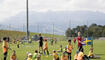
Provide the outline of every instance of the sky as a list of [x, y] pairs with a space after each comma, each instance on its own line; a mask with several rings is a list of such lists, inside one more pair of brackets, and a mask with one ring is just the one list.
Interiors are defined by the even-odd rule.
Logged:
[[[29, 11], [41, 12], [54, 11], [83, 11], [81, 10], [86, 11], [84, 10], [89, 11], [98, 11], [104, 13], [105, 13], [105, 0], [29, 0]], [[14, 16], [19, 13], [27, 10], [25, 10], [26, 6], [26, 0], [0, 0], [0, 22], [1, 22], [7, 19], [12, 16]]]

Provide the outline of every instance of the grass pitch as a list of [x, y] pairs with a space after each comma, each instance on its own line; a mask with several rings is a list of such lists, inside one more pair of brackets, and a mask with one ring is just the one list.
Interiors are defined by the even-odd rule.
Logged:
[[[32, 44], [24, 43], [26, 44], [22, 44], [21, 43], [20, 48], [17, 48], [16, 44], [7, 44], [13, 49], [11, 50], [9, 50], [8, 55], [8, 56], [7, 60], [10, 60], [10, 56], [12, 53], [12, 50], [17, 50], [16, 51], [16, 53], [18, 60], [25, 60], [26, 56], [26, 52], [29, 52], [33, 54], [35, 49], [39, 50], [38, 49], [38, 42], [32, 42]], [[95, 40], [94, 43], [94, 54], [98, 54], [96, 55], [100, 56], [100, 59], [90, 59], [93, 60], [105, 60], [105, 46], [104, 48], [105, 44], [105, 40]], [[49, 51], [51, 54], [53, 50], [59, 50], [60, 49], [60, 45], [63, 45], [63, 48], [68, 44], [67, 41], [58, 41], [56, 45], [55, 43], [52, 47], [49, 41]], [[73, 44], [72, 42], [73, 47], [72, 58], [72, 60], [75, 60], [73, 59], [77, 49], [77, 44]], [[48, 56], [48, 57], [42, 55], [41, 58], [41, 60], [53, 60], [53, 57], [52, 56]], [[3, 60], [3, 56], [2, 47], [2, 43], [0, 43], [0, 60]], [[84, 46], [85, 54], [88, 54], [90, 46]]]

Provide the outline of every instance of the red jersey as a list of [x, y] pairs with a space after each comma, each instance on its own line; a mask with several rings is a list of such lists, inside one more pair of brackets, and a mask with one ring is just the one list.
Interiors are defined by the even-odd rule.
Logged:
[[76, 41], [76, 39], [74, 37], [73, 40], [74, 44]]
[[82, 45], [79, 41], [83, 42], [82, 41], [82, 37], [80, 36], [77, 37], [78, 47], [82, 46]]

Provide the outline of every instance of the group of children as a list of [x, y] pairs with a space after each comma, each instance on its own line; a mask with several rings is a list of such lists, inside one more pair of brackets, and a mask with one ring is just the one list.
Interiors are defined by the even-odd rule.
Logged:
[[[52, 52], [54, 53], [53, 56], [54, 56], [53, 60], [71, 60], [72, 59], [71, 56], [73, 48], [72, 43], [71, 45], [71, 40], [68, 40], [68, 44], [66, 48], [65, 46], [65, 48], [62, 52], [62, 46], [61, 49], [62, 53], [61, 58], [57, 57], [59, 56], [56, 51]], [[84, 54], [84, 50], [82, 48], [79, 52], [79, 48], [74, 57], [74, 60], [90, 60], [91, 58], [95, 58], [96, 57], [93, 53], [93, 48], [90, 48], [89, 54], [87, 55]]]
[[[59, 52], [63, 54], [61, 54], [61, 57], [59, 57], [58, 51], [54, 50], [53, 53], [54, 54], [49, 54], [48, 46], [48, 42], [47, 39], [44, 39], [44, 45], [43, 49], [44, 53], [43, 56], [44, 54], [45, 56], [47, 51], [47, 55], [51, 55], [53, 56], [53, 60], [71, 60], [71, 56], [72, 50], [73, 48], [71, 44], [71, 40], [68, 40], [68, 44], [64, 51], [63, 52], [62, 45], [60, 46], [61, 48]], [[35, 52], [33, 55], [30, 53], [28, 53], [28, 57], [27, 60], [41, 60], [41, 55], [42, 53], [37, 51], [36, 49]]]
[[[71, 40], [68, 40], [68, 44], [63, 51], [62, 46], [63, 45], [60, 46], [61, 50], [59, 52], [63, 53], [61, 55], [60, 57], [57, 50], [56, 52], [54, 49], [52, 56], [53, 56], [53, 60], [71, 60], [71, 56], [73, 48], [72, 43], [71, 45]], [[88, 56], [84, 55], [83, 50], [77, 51], [75, 57], [74, 55], [74, 60], [84, 60], [88, 59], [89, 60], [89, 58], [93, 58], [94, 57], [93, 53], [93, 49], [91, 48], [89, 52], [89, 55]], [[35, 53], [32, 55], [31, 53], [27, 53], [27, 59], [25, 60], [41, 60], [41, 53], [38, 53], [38, 50], [35, 50]], [[44, 41], [44, 46], [43, 51], [44, 49], [44, 55], [46, 55], [46, 51], [47, 51], [47, 55], [50, 55], [48, 49], [48, 43], [46, 38]], [[16, 60], [16, 57], [15, 52], [14, 50], [11, 58], [11, 60]]]
[[[41, 49], [43, 49], [42, 52], [43, 50], [42, 54], [39, 49], [39, 53], [38, 50], [35, 50], [35, 53], [32, 55], [31, 53], [27, 53], [27, 57], [26, 60], [41, 60], [41, 54], [45, 55], [46, 55], [46, 51], [47, 53], [47, 55], [52, 55], [53, 56], [53, 60], [70, 60], [73, 58], [71, 57], [72, 53], [73, 47], [71, 43], [71, 40], [68, 40], [68, 44], [65, 48], [64, 50], [62, 47], [62, 45], [60, 45], [60, 49], [61, 47], [60, 51], [53, 50], [53, 54], [50, 54], [48, 48], [48, 43], [47, 39], [44, 39], [44, 47]], [[83, 53], [83, 49], [77, 51], [74, 57], [74, 60], [83, 60], [88, 59], [89, 60], [89, 58], [94, 58], [93, 49], [92, 47], [89, 52], [89, 55], [88, 56]], [[8, 38], [4, 37], [6, 38], [3, 38], [3, 50], [4, 56], [4, 60], [6, 60], [7, 55], [8, 51], [8, 46], [6, 40]], [[17, 60], [16, 53], [14, 49], [13, 52], [10, 58], [10, 60]], [[19, 49], [19, 40], [17, 40], [17, 46]], [[77, 40], [73, 39], [74, 42], [77, 42], [75, 41]], [[59, 51], [60, 53], [62, 55], [59, 55]], [[43, 44], [42, 45], [40, 44], [38, 45], [42, 46]], [[41, 39], [42, 39], [42, 38], [41, 37]], [[41, 41], [40, 42], [41, 44]], [[44, 51], [44, 54], [43, 53]]]
[[77, 51], [74, 57], [74, 60], [90, 60], [92, 58], [96, 58], [94, 54], [93, 53], [93, 48], [90, 48], [90, 50], [88, 56], [84, 54], [84, 53], [83, 49], [79, 51]]
[[[27, 53], [27, 57], [28, 56], [26, 60], [41, 60], [41, 54], [42, 54], [40, 50], [39, 49], [39, 53], [38, 50], [35, 50], [35, 53], [32, 55], [31, 53]], [[44, 52], [44, 54], [45, 56], [47, 51], [47, 55], [49, 55], [48, 46], [48, 44], [47, 39], [44, 39], [44, 48], [42, 49]], [[40, 44], [39, 44], [39, 45], [43, 46]]]
[[62, 44], [60, 47], [61, 49], [60, 50], [62, 51], [57, 51], [61, 53], [61, 56], [59, 56], [59, 53], [58, 55], [56, 51], [53, 51], [53, 60], [71, 60], [71, 56], [73, 48], [72, 43], [71, 45], [71, 40], [68, 40], [68, 44], [65, 48], [65, 49], [62, 48]]
[[27, 56], [26, 60], [41, 60], [41, 54], [37, 52], [39, 51], [35, 50], [35, 52], [32, 56], [32, 54], [27, 52]]

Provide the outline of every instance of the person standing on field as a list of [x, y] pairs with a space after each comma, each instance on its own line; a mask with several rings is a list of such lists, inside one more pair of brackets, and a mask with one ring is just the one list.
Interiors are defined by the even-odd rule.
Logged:
[[13, 52], [10, 58], [10, 60], [17, 60], [16, 53], [16, 51], [14, 49]]
[[44, 46], [44, 56], [46, 53], [45, 51], [47, 51], [47, 56], [48, 54], [49, 56], [48, 45], [47, 39], [45, 39]]
[[20, 46], [19, 43], [20, 45], [20, 41], [18, 40], [17, 40], [17, 48], [21, 47]]
[[68, 60], [71, 60], [71, 56], [73, 48], [72, 43], [71, 45], [71, 40], [68, 40], [67, 50], [68, 56]]
[[4, 60], [6, 60], [8, 52], [8, 48], [7, 41], [7, 37], [4, 37], [3, 40], [3, 47], [2, 45], [3, 49]]
[[74, 36], [73, 41], [75, 45], [76, 41], [75, 37]]
[[81, 33], [79, 31], [78, 33], [77, 41], [78, 45], [78, 49], [79, 51], [83, 49], [82, 44], [82, 40]]
[[41, 34], [39, 34], [39, 54], [40, 52], [40, 47], [42, 50], [43, 52], [43, 36], [42, 38]]

